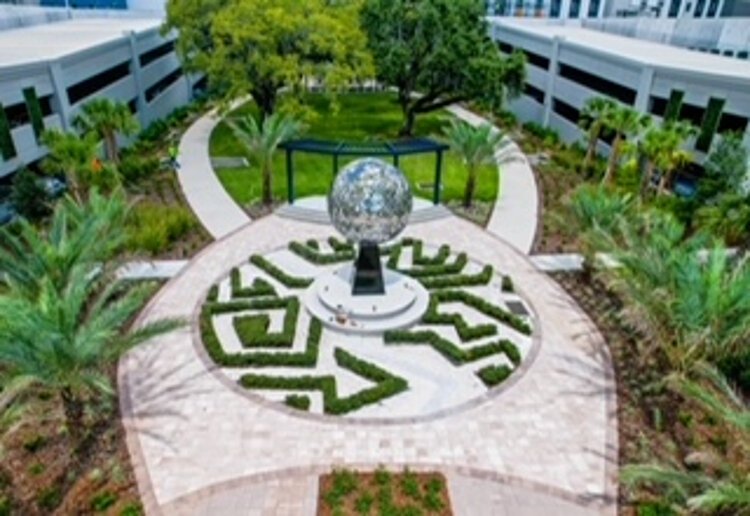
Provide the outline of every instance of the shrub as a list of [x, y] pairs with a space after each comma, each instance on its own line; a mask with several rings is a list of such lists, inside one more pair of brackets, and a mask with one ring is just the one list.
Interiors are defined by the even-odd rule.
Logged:
[[423, 317], [423, 322], [428, 324], [449, 325], [453, 325], [462, 341], [469, 341], [494, 335], [498, 332], [495, 325], [491, 324], [483, 324], [474, 326], [470, 326], [465, 320], [462, 315], [455, 313], [438, 313], [439, 299], [435, 296], [431, 296], [427, 310]]
[[92, 498], [90, 505], [92, 510], [96, 512], [103, 512], [113, 506], [117, 501], [117, 495], [109, 491], [105, 491], [98, 494]]
[[510, 276], [504, 275], [502, 278], [502, 283], [501, 287], [503, 292], [507, 292], [511, 293], [514, 292], [514, 284], [512, 279]]
[[506, 350], [516, 348], [513, 344], [505, 339], [469, 348], [460, 347], [431, 330], [412, 331], [398, 330], [391, 330], [384, 333], [384, 343], [389, 344], [416, 344], [429, 345], [453, 364], [458, 366], [497, 354], [506, 352]]
[[506, 365], [494, 365], [485, 367], [479, 370], [477, 374], [484, 384], [490, 387], [496, 386], [508, 378], [513, 370]]
[[231, 294], [232, 298], [247, 298], [252, 297], [275, 296], [277, 295], [276, 291], [272, 285], [267, 281], [261, 278], [255, 278], [251, 286], [252, 287], [242, 287], [241, 282], [241, 274], [239, 268], [234, 267], [230, 272], [230, 280]]
[[207, 301], [210, 302], [215, 302], [218, 300], [219, 294], [219, 286], [215, 284], [211, 286], [207, 295]]
[[427, 266], [434, 265], [443, 265], [450, 255], [450, 247], [447, 245], [441, 245], [435, 255], [431, 257], [425, 256], [423, 250], [423, 244], [421, 240], [414, 240], [412, 247], [413, 257], [412, 262], [416, 265]]
[[495, 319], [500, 322], [505, 324], [519, 332], [526, 335], [531, 335], [532, 329], [527, 322], [515, 315], [475, 295], [465, 291], [455, 290], [440, 290], [431, 295], [441, 302], [461, 302], [472, 307], [490, 317]]
[[292, 298], [277, 298], [258, 300], [251, 303], [252, 309], [269, 309], [286, 308], [282, 331], [278, 333], [269, 333], [270, 317], [266, 314], [257, 314], [233, 318], [233, 325], [239, 339], [244, 347], [292, 347], [296, 331], [296, 323], [299, 311], [299, 299], [291, 297]]
[[135, 183], [159, 171], [161, 166], [158, 158], [153, 156], [144, 157], [137, 154], [128, 154], [122, 158], [118, 168], [121, 176], [126, 183]]
[[128, 249], [132, 251], [145, 251], [152, 255], [158, 254], [165, 251], [173, 243], [181, 239], [188, 233], [196, 228], [198, 224], [191, 212], [182, 206], [167, 206], [148, 201], [136, 205], [128, 218], [126, 229], [128, 235], [127, 244]]
[[329, 237], [327, 241], [332, 249], [336, 252], [355, 252], [355, 247], [352, 243], [344, 241], [339, 240], [334, 237]]
[[355, 256], [354, 249], [347, 249], [328, 254], [324, 254], [309, 246], [296, 242], [291, 242], [288, 247], [294, 253], [312, 263], [322, 265], [344, 262], [353, 260]]
[[58, 486], [52, 486], [42, 490], [37, 496], [37, 505], [42, 509], [46, 509], [47, 511], [51, 511], [57, 507], [62, 500], [62, 495]]
[[474, 274], [456, 275], [452, 275], [429, 277], [419, 278], [425, 288], [430, 289], [452, 288], [482, 285], [488, 284], [492, 280], [493, 269], [491, 265], [485, 265], [479, 273]]
[[368, 492], [365, 492], [358, 497], [355, 501], [354, 507], [358, 514], [363, 515], [370, 515], [374, 502], [374, 496]]
[[51, 211], [48, 194], [38, 177], [32, 172], [27, 169], [22, 169], [13, 178], [10, 199], [17, 212], [22, 216], [30, 220], [37, 220], [49, 215]]
[[299, 410], [308, 411], [310, 407], [311, 401], [308, 396], [290, 394], [285, 397], [285, 404], [291, 407]]
[[12, 512], [12, 507], [10, 499], [4, 495], [0, 495], [0, 516], [11, 516]]
[[284, 285], [288, 288], [306, 288], [314, 281], [310, 278], [303, 278], [292, 276], [283, 271], [261, 255], [252, 255], [249, 261], [254, 265], [259, 268]]
[[161, 119], [157, 119], [144, 129], [138, 136], [138, 141], [155, 142], [159, 141], [162, 137], [166, 136], [169, 130], [169, 126], [165, 120]]
[[463, 252], [458, 254], [452, 263], [445, 263], [437, 265], [430, 265], [403, 270], [401, 272], [417, 279], [427, 277], [444, 275], [457, 274], [461, 272], [468, 262], [468, 256]]
[[120, 513], [120, 516], [143, 516], [143, 511], [140, 504], [136, 503], [131, 503], [124, 507]]

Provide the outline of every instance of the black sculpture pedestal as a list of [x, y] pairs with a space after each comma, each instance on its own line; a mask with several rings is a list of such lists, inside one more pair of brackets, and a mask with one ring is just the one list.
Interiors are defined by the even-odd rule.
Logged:
[[375, 243], [362, 241], [359, 245], [359, 251], [355, 265], [352, 293], [354, 295], [380, 295], [385, 294], [385, 289], [381, 264], [379, 246]]

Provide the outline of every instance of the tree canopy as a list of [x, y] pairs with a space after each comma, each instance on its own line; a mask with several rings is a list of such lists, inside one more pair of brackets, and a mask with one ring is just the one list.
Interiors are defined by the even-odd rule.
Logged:
[[405, 118], [402, 134], [411, 134], [417, 114], [439, 109], [456, 102], [473, 100], [492, 108], [499, 109], [507, 98], [519, 94], [523, 87], [525, 75], [525, 57], [519, 52], [503, 57], [489, 36], [485, 4], [482, 0], [365, 0], [362, 12], [362, 26], [368, 37], [379, 80], [398, 88], [400, 102]]
[[252, 94], [264, 117], [274, 112], [280, 90], [287, 87], [291, 92], [298, 91], [310, 79], [317, 80], [330, 90], [371, 75], [371, 60], [359, 22], [359, 1], [306, 0], [302, 2], [298, 0], [168, 0], [165, 29], [179, 29], [177, 48], [188, 70], [207, 73], [210, 83], [230, 98]]

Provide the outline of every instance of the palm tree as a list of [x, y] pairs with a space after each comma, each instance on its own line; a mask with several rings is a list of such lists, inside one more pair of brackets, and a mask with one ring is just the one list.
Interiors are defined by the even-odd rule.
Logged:
[[604, 126], [614, 131], [614, 139], [612, 145], [607, 169], [602, 182], [606, 184], [610, 184], [614, 182], [616, 173], [623, 147], [624, 140], [631, 137], [635, 137], [641, 133], [644, 129], [650, 125], [651, 120], [650, 116], [641, 113], [635, 109], [625, 105], [619, 104], [607, 112], [607, 116], [604, 119]]
[[445, 134], [455, 152], [462, 158], [467, 170], [467, 179], [464, 193], [463, 206], [467, 208], [471, 207], [476, 187], [478, 170], [482, 165], [496, 164], [496, 155], [505, 146], [510, 145], [510, 140], [506, 139], [504, 135], [489, 124], [483, 124], [476, 127], [462, 121], [452, 119], [449, 126], [445, 130]]
[[62, 172], [66, 176], [69, 191], [79, 203], [85, 198], [85, 178], [96, 162], [97, 158], [99, 143], [95, 135], [89, 134], [80, 137], [73, 133], [56, 130], [47, 130], [42, 135], [42, 142], [49, 148], [49, 153], [44, 162], [44, 168], [52, 173]]
[[686, 122], [670, 122], [664, 125], [664, 131], [661, 136], [663, 139], [660, 156], [656, 159], [662, 173], [659, 185], [659, 194], [666, 193], [671, 184], [674, 171], [691, 160], [693, 156], [690, 152], [683, 149], [686, 140], [697, 133], [697, 129], [692, 125]]
[[601, 245], [601, 232], [611, 236], [622, 218], [628, 218], [637, 207], [631, 195], [626, 194], [622, 195], [598, 185], [584, 184], [575, 190], [565, 204], [565, 212], [560, 221], [567, 229], [577, 235], [581, 246], [583, 258], [583, 270], [585, 279], [590, 279], [594, 266], [595, 253], [599, 250], [605, 250]]
[[42, 280], [47, 278], [57, 290], [63, 289], [69, 282], [75, 268], [89, 263], [92, 270], [107, 262], [124, 243], [125, 233], [121, 230], [127, 214], [126, 202], [122, 193], [116, 193], [107, 199], [94, 190], [86, 203], [80, 205], [69, 199], [63, 199], [54, 212], [46, 232], [41, 232], [34, 224], [22, 219], [14, 231], [3, 231], [0, 252], [0, 271], [4, 274], [5, 282], [12, 291], [29, 299], [36, 299]]
[[273, 200], [272, 186], [273, 164], [273, 158], [276, 150], [282, 142], [298, 135], [303, 129], [302, 124], [294, 118], [280, 113], [274, 113], [263, 120], [262, 125], [251, 115], [228, 122], [237, 140], [245, 146], [249, 154], [253, 155], [260, 165], [262, 174], [262, 199], [264, 204], [271, 204]]
[[[621, 474], [621, 478], [625, 484], [633, 486], [642, 484], [659, 485], [666, 488], [673, 499], [680, 505], [692, 511], [699, 511], [705, 514], [750, 514], [750, 477], [747, 472], [727, 461], [716, 478], [701, 471], [680, 469], [676, 467], [654, 464], [625, 466]], [[745, 460], [746, 465], [750, 459], [750, 409], [739, 394], [734, 391], [723, 376], [713, 367], [701, 363], [696, 365], [699, 382], [680, 377], [672, 381], [673, 388], [685, 397], [698, 403], [712, 416], [723, 421], [736, 429], [739, 452]], [[742, 463], [742, 458], [737, 462]]]
[[607, 120], [610, 114], [617, 106], [614, 101], [606, 97], [592, 97], [587, 100], [581, 112], [581, 117], [579, 124], [583, 130], [587, 130], [587, 150], [583, 165], [584, 170], [588, 169], [596, 153], [596, 149], [599, 138]]
[[663, 356], [673, 371], [689, 371], [697, 361], [706, 360], [714, 362], [741, 354], [744, 344], [750, 336], [750, 264], [744, 259], [738, 260], [732, 257], [723, 244], [712, 242], [705, 236], [699, 235], [685, 239], [686, 229], [670, 215], [663, 212], [650, 211], [639, 216], [637, 221], [625, 223], [624, 218], [616, 232], [617, 242], [611, 240], [607, 247], [618, 267], [607, 269], [606, 276], [610, 287], [623, 301], [625, 308], [622, 313], [631, 325], [645, 337], [639, 340], [641, 356]]
[[82, 106], [81, 112], [75, 119], [73, 123], [78, 130], [84, 134], [95, 134], [104, 144], [107, 158], [115, 163], [119, 163], [119, 153], [117, 141], [117, 134], [128, 136], [136, 134], [140, 127], [137, 120], [130, 110], [127, 104], [103, 97], [91, 100]]
[[[113, 269], [106, 261], [114, 250], [108, 246], [118, 241], [123, 210], [122, 199], [109, 201], [94, 194], [91, 203], [80, 205], [70, 201], [57, 206], [51, 228], [44, 230], [25, 224], [18, 238], [12, 238], [6, 230], [2, 242], [10, 242], [9, 249], [2, 250], [2, 272], [8, 276], [7, 291], [0, 298], [0, 357], [4, 384], [37, 384], [53, 390], [60, 396], [73, 445], [80, 451], [85, 436], [84, 409], [89, 401], [102, 394], [111, 394], [112, 389], [106, 371], [128, 348], [177, 326], [175, 321], [159, 321], [128, 332], [124, 328], [152, 292], [147, 286], [127, 290], [115, 281]], [[104, 242], [104, 250], [91, 249]]]

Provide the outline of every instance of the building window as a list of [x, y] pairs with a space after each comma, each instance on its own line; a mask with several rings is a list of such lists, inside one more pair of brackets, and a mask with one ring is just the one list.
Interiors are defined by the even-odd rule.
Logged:
[[181, 78], [183, 73], [181, 68], [178, 68], [161, 79], [148, 88], [145, 93], [146, 101], [150, 103], [160, 94]]
[[38, 98], [42, 113], [42, 115], [45, 117], [52, 115], [54, 113], [52, 107], [52, 95], [42, 97]]
[[544, 91], [528, 83], [525, 83], [524, 88], [524, 94], [530, 97], [537, 102], [541, 104], [544, 104], [545, 95]]
[[589, 7], [587, 15], [590, 18], [594, 18], [598, 17], [599, 9], [601, 0], [590, 0]]
[[666, 111], [667, 103], [667, 99], [660, 97], [655, 96], [651, 96], [650, 101], [649, 112], [654, 115], [658, 116], [663, 117]]
[[672, 18], [676, 18], [678, 16], [681, 5], [682, 0], [671, 0], [669, 5], [668, 16], [668, 17]]
[[580, 13], [580, 4], [581, 0], [571, 0], [571, 2], [569, 12], [569, 18], [578, 18]]
[[743, 133], [747, 130], [748, 122], [748, 118], [741, 116], [728, 113], [723, 113], [718, 126], [717, 132], [721, 133], [732, 132]]
[[550, 62], [548, 58], [542, 57], [544, 56], [529, 51], [524, 49], [521, 49], [523, 53], [524, 53], [529, 64], [548, 71]]
[[584, 71], [566, 64], [560, 63], [559, 75], [579, 84], [584, 87], [591, 89], [619, 100], [630, 105], [634, 104], [636, 96], [636, 91], [623, 85]]
[[550, 8], [550, 12], [549, 16], [552, 18], [558, 18], [560, 17], [561, 7], [561, 0], [551, 0]]
[[705, 0], [697, 0], [693, 14], [695, 18], [699, 18], [703, 15], [703, 11], [705, 7]]
[[719, 4], [718, 0], [709, 0], [708, 10], [707, 11], [706, 16], [709, 17], [715, 17], [717, 14]]
[[742, 51], [738, 51], [736, 57], [740, 59], [748, 59], [750, 53], [748, 51], [744, 50]]
[[150, 50], [140, 55], [139, 60], [141, 67], [145, 67], [152, 62], [174, 51], [174, 43], [175, 42], [171, 41]]
[[70, 104], [73, 105], [83, 99], [88, 97], [127, 76], [130, 74], [130, 62], [126, 61], [80, 82], [68, 87], [67, 92]]
[[700, 127], [704, 117], [705, 113], [705, 109], [701, 107], [691, 104], [683, 103], [680, 112], [679, 119], [685, 121], [689, 122], [695, 126]]
[[556, 98], [553, 98], [553, 111], [572, 123], [577, 125], [580, 117], [580, 113], [578, 109]]

